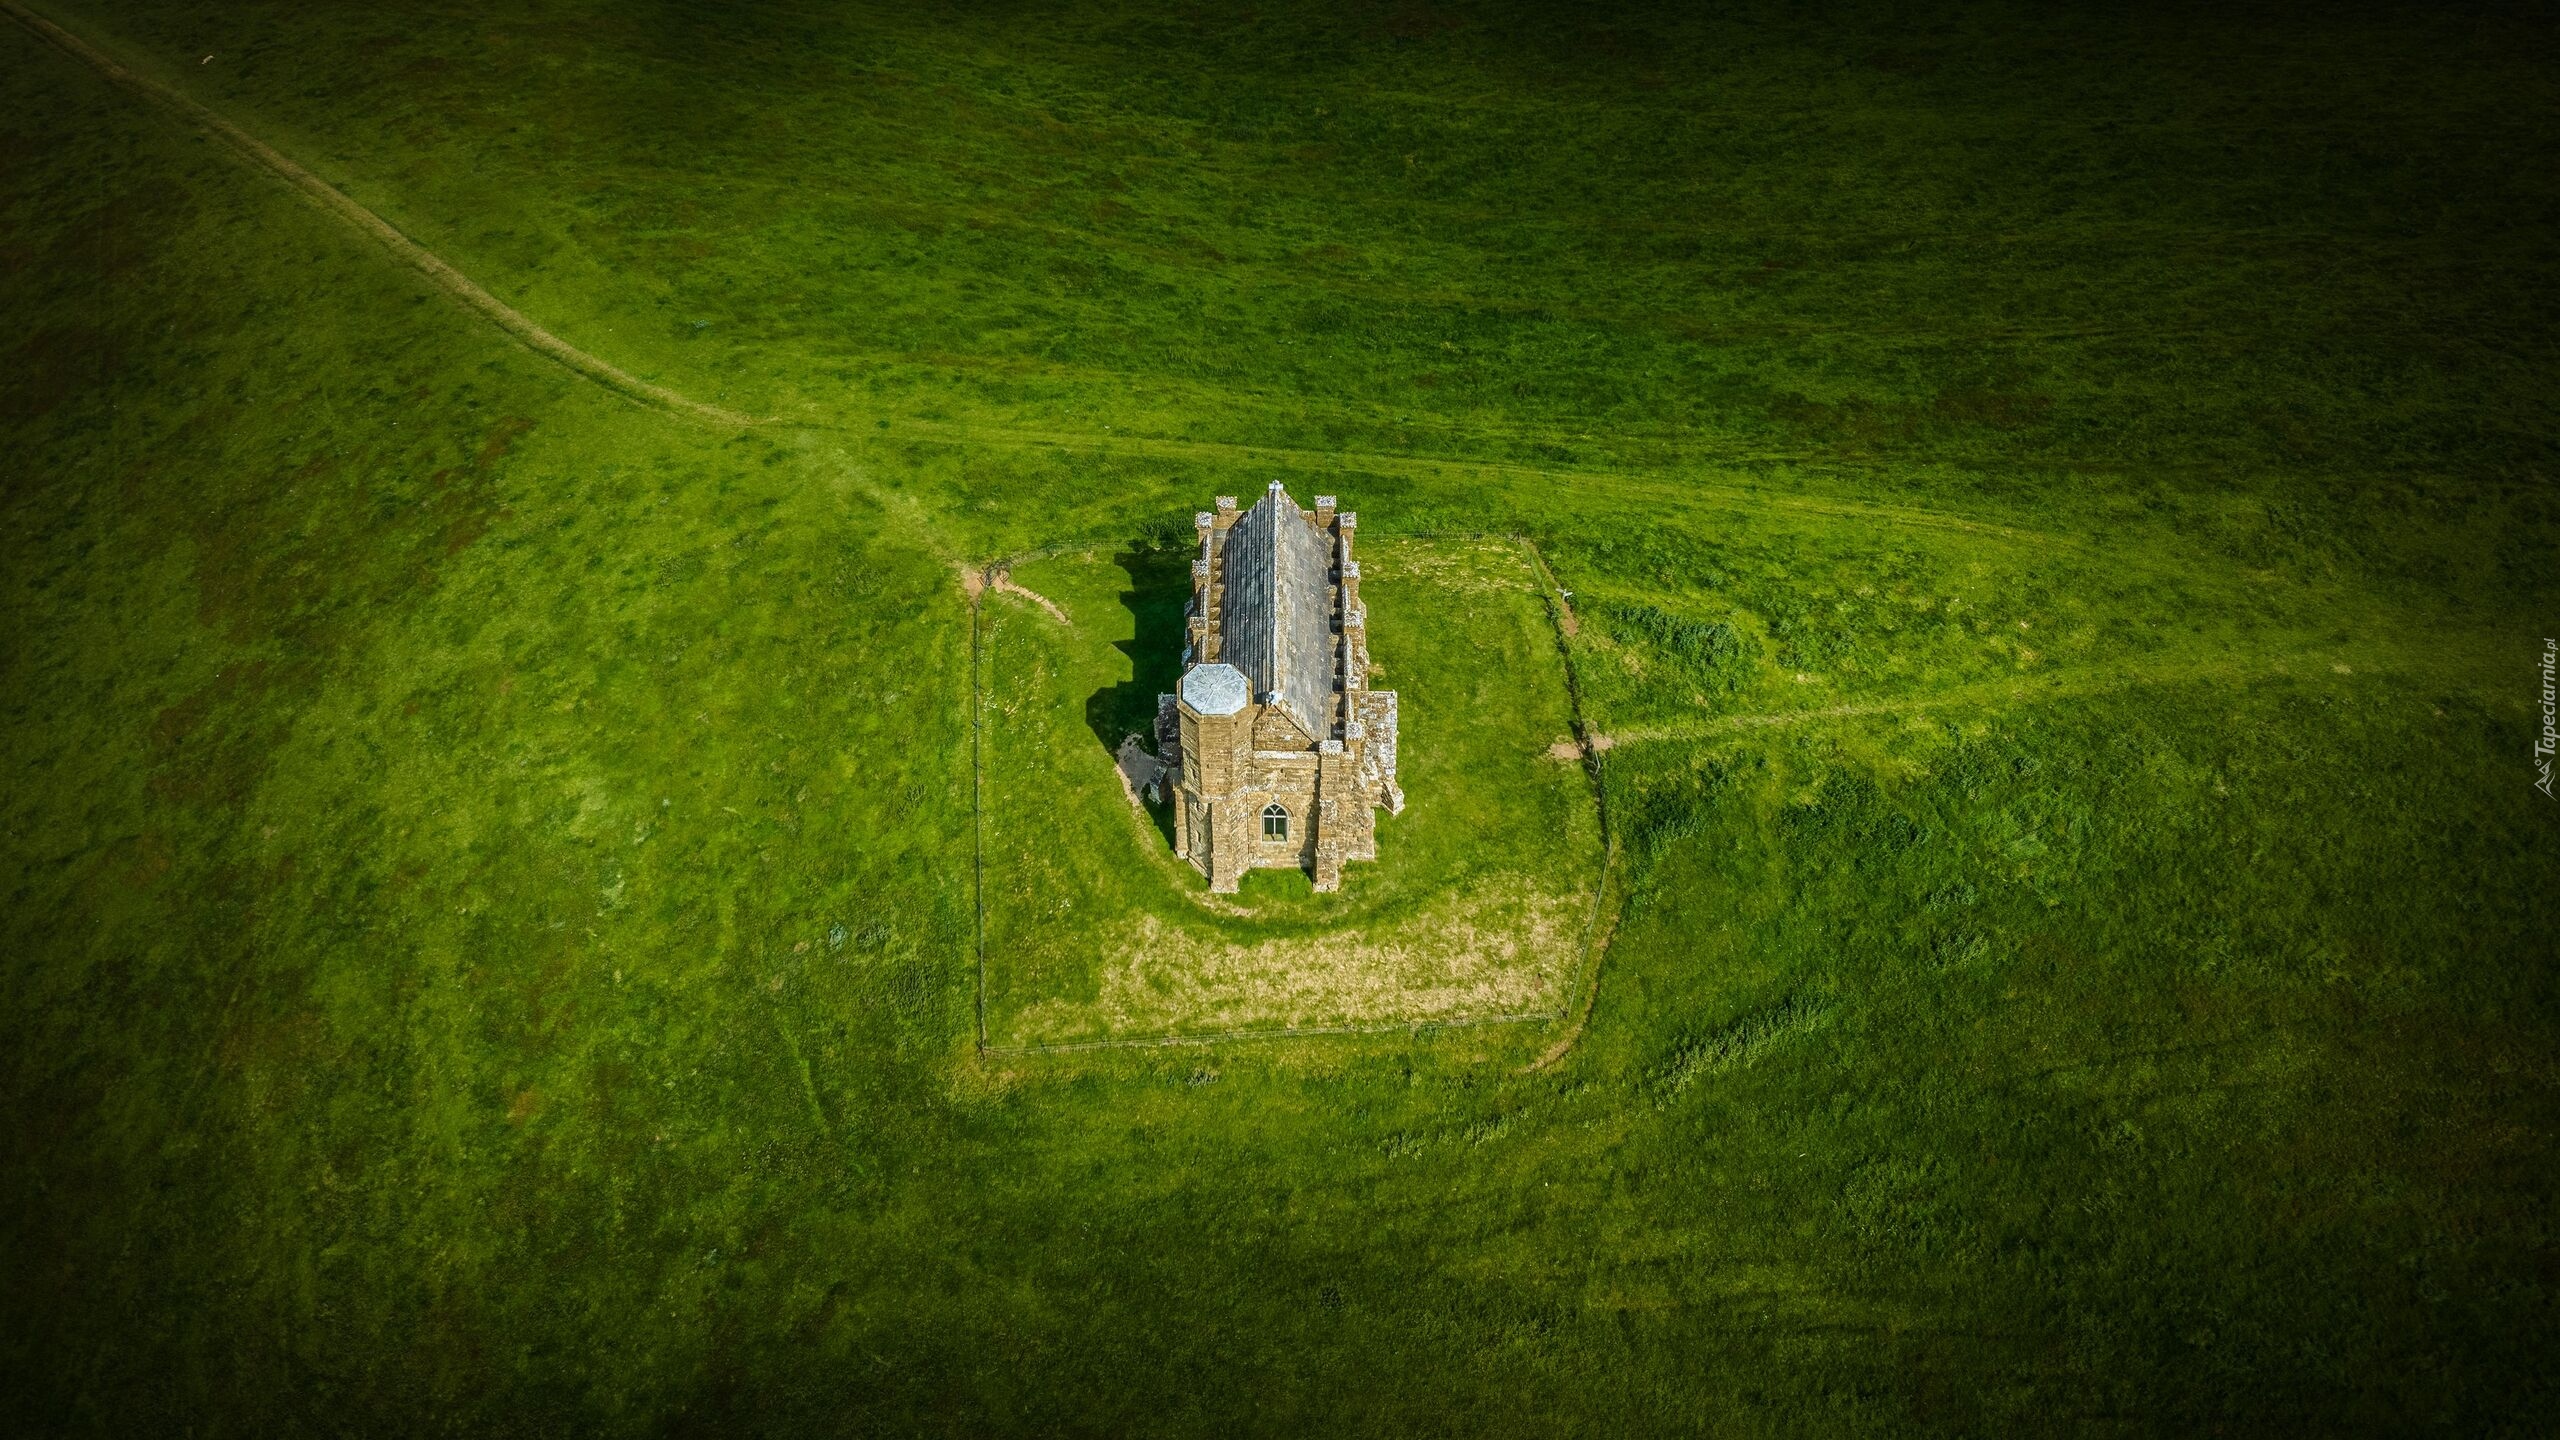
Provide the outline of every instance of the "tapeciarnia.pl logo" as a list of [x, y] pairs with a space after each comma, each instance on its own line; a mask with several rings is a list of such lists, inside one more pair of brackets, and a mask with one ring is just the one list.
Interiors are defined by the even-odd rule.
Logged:
[[2554, 796], [2554, 769], [2555, 739], [2560, 739], [2560, 731], [2555, 731], [2555, 719], [2560, 717], [2560, 641], [2547, 636], [2539, 663], [2541, 728], [2534, 750], [2538, 775], [2536, 788], [2549, 798]]

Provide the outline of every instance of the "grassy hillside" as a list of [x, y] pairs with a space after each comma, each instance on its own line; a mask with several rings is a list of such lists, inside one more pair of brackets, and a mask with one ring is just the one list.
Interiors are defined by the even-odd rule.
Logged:
[[[2559, 631], [2560, 195], [2552, 17], [2537, 7], [1802, 7], [353, 5], [79, 0], [43, 12], [308, 166], [542, 326], [636, 376], [771, 422], [729, 431], [636, 405], [523, 348], [327, 212], [9, 20], [0, 32], [0, 1346], [15, 1417], [36, 1432], [1479, 1433], [2539, 1430], [2557, 1406], [2542, 1339], [2560, 1319], [2560, 988], [2549, 965], [2560, 810], [2531, 787], [2542, 637]], [[971, 640], [984, 632], [964, 568], [1051, 546], [1118, 558], [1025, 581], [1095, 612], [1048, 727], [1092, 762], [1158, 666], [1144, 576], [1206, 498], [1283, 482], [1362, 512], [1364, 545], [1429, 531], [1525, 533], [1551, 568], [1615, 857], [1594, 982], [1554, 1025], [1025, 1055], [977, 1052]], [[1530, 666], [1496, 610], [1438, 632], [1389, 571], [1373, 589], [1387, 667]], [[1450, 886], [1526, 855], [1440, 833], [1415, 849]], [[1112, 919], [1159, 904], [1092, 850], [1074, 857]], [[1535, 686], [1519, 728], [1559, 738], [1557, 701]], [[1058, 784], [1125, 805], [1089, 763]]]

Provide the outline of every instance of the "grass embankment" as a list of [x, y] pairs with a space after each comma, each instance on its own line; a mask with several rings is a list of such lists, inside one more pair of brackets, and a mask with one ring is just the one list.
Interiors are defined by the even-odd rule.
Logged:
[[[563, 5], [474, 16], [338, 3], [191, 8], [121, 0], [48, 12], [339, 186], [539, 325], [649, 383], [793, 424], [722, 436], [634, 406], [525, 350], [308, 202], [17, 32], [0, 33], [0, 435], [9, 458], [0, 541], [0, 1357], [25, 1427], [77, 1431], [1036, 1431], [2533, 1429], [2551, 1410], [2555, 810], [2529, 788], [2534, 652], [2553, 623], [2554, 140], [2539, 21], [2494, 10], [1835, 13], [1509, 10], [960, 13]], [[1580, 1044], [1540, 1074], [1500, 1029], [978, 1059], [972, 1044], [970, 614], [952, 562], [1079, 542], [1115, 557], [1273, 479], [1342, 495], [1382, 554], [1394, 530], [1527, 530], [1574, 599], [1573, 660], [1601, 758], [1625, 901]], [[1392, 890], [1395, 847], [1455, 867], [1419, 803], [1353, 885]], [[1075, 863], [1132, 915], [1156, 903], [1098, 850]], [[1428, 641], [1381, 646], [1391, 683], [1427, 685]], [[1102, 743], [1072, 683], [1060, 743]]]

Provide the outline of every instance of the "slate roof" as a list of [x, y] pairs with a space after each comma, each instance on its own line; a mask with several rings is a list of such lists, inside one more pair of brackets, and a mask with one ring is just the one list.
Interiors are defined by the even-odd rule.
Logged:
[[1277, 482], [1257, 505], [1230, 528], [1223, 548], [1220, 659], [1244, 672], [1256, 697], [1278, 705], [1311, 739], [1331, 736], [1337, 661], [1331, 621], [1330, 578], [1332, 547], [1324, 532], [1309, 520]]

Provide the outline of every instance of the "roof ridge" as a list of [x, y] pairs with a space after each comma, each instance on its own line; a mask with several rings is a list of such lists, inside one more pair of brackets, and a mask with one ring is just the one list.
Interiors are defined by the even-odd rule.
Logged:
[[1280, 482], [1274, 481], [1261, 500], [1230, 529], [1224, 566], [1221, 657], [1250, 676], [1256, 701], [1277, 704], [1312, 740], [1330, 736], [1334, 664], [1329, 591], [1331, 548]]

